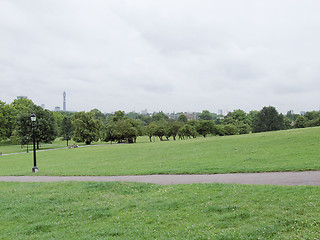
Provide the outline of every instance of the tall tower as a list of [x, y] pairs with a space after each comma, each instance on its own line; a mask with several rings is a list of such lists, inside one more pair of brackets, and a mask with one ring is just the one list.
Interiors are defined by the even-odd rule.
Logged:
[[63, 111], [66, 111], [66, 93], [64, 90], [63, 95]]

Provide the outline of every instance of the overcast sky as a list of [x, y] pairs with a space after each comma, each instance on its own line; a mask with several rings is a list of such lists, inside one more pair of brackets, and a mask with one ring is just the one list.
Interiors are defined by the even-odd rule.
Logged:
[[314, 0], [133, 0], [0, 0], [0, 100], [10, 103], [19, 95], [27, 96], [38, 105], [44, 104], [50, 110], [63, 104], [62, 92], [67, 92], [67, 109], [77, 111], [97, 108], [103, 112], [110, 112], [119, 110], [140, 112], [142, 110], [171, 112], [208, 110], [212, 112], [242, 109], [246, 111], [259, 110], [264, 106], [275, 106], [279, 112], [320, 110], [320, 0]]

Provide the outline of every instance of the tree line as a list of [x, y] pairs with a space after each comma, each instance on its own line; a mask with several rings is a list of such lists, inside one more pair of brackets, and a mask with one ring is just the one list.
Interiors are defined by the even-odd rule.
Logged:
[[181, 113], [177, 119], [173, 119], [162, 112], [157, 113], [152, 116], [134, 113], [125, 114], [125, 111], [118, 111], [113, 114], [104, 114], [98, 110], [94, 109], [88, 112], [53, 112], [42, 108], [34, 104], [31, 100], [25, 99], [18, 99], [9, 104], [0, 101], [0, 140], [9, 140], [14, 143], [23, 145], [32, 140], [32, 125], [30, 119], [31, 114], [35, 113], [37, 117], [36, 127], [37, 149], [40, 143], [50, 143], [58, 137], [68, 142], [71, 140], [88, 144], [99, 141], [122, 143], [135, 143], [138, 136], [148, 136], [151, 143], [156, 137], [162, 141], [169, 140], [181, 140], [189, 138], [195, 138], [198, 136], [217, 135], [222, 136], [281, 130], [293, 128], [298, 128], [320, 126], [320, 112], [316, 111], [306, 112], [305, 115], [294, 114], [290, 111], [285, 115], [279, 113], [274, 106], [263, 107], [260, 111], [252, 111], [247, 113], [239, 109], [229, 113], [225, 116], [220, 116], [205, 110], [198, 114], [198, 120], [189, 120], [185, 114]]

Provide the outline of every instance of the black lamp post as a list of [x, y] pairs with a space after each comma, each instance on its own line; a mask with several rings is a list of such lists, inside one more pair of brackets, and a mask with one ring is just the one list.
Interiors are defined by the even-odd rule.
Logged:
[[35, 133], [35, 129], [36, 115], [33, 113], [32, 112], [31, 118], [33, 130], [33, 145], [34, 161], [34, 167], [32, 168], [32, 172], [38, 173], [36, 172], [38, 172], [38, 168], [36, 162], [36, 145], [35, 136], [36, 138]]
[[29, 137], [26, 137], [27, 143], [27, 152], [28, 154], [28, 149]]

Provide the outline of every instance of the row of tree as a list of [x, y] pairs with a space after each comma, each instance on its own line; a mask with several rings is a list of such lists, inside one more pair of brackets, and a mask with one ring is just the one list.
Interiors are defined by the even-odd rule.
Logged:
[[87, 144], [101, 140], [107, 142], [130, 143], [136, 142], [137, 137], [146, 135], [151, 139], [157, 137], [161, 140], [193, 138], [200, 136], [206, 137], [209, 134], [222, 136], [226, 135], [247, 134], [251, 132], [262, 132], [304, 127], [320, 126], [320, 111], [307, 112], [304, 116], [289, 112], [285, 115], [279, 114], [273, 106], [265, 107], [259, 111], [252, 111], [247, 113], [242, 110], [236, 110], [227, 114], [226, 116], [219, 116], [210, 112], [205, 110], [198, 114], [198, 120], [188, 120], [185, 114], [181, 113], [177, 119], [172, 119], [162, 112], [157, 113], [152, 116], [133, 113], [126, 114], [122, 111], [118, 111], [113, 114], [106, 115], [95, 109], [88, 112], [53, 112], [43, 109], [35, 104], [30, 100], [24, 99], [14, 100], [10, 105], [0, 101], [0, 119], [1, 123], [0, 132], [0, 140], [5, 140], [9, 139], [13, 142], [23, 144], [32, 139], [32, 127], [30, 119], [30, 115], [34, 112], [37, 116], [36, 132], [38, 149], [40, 143], [50, 143], [58, 136], [67, 141], [73, 140], [77, 142], [84, 142]]

